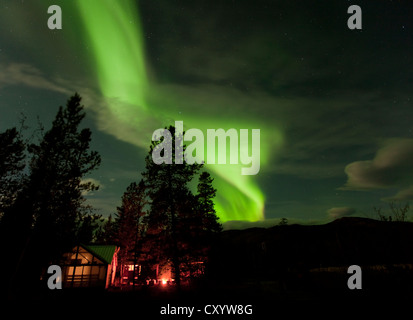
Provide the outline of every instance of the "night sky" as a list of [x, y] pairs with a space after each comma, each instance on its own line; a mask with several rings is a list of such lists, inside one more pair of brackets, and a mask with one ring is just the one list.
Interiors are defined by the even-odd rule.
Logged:
[[[179, 120], [183, 120], [185, 129], [261, 129], [261, 169], [256, 176], [241, 176], [240, 165], [207, 165], [218, 190], [216, 210], [228, 228], [276, 224], [283, 216], [291, 222], [320, 223], [344, 216], [374, 216], [373, 206], [386, 207], [389, 200], [405, 202], [413, 199], [413, 4], [408, 1], [191, 1], [74, 0], [66, 1], [34, 1], [0, 0], [0, 131], [17, 125], [22, 112], [27, 118], [28, 136], [37, 128], [37, 115], [47, 130], [61, 105], [76, 91], [82, 95], [87, 114], [83, 125], [92, 129], [92, 148], [102, 155], [102, 166], [88, 177], [100, 185], [100, 190], [87, 195], [88, 201], [105, 217], [115, 212], [124, 191], [131, 182], [140, 180], [153, 131]], [[63, 15], [63, 30], [49, 30], [47, 8], [53, 4], [61, 5]], [[347, 8], [354, 3], [362, 8], [362, 30], [349, 30]]]

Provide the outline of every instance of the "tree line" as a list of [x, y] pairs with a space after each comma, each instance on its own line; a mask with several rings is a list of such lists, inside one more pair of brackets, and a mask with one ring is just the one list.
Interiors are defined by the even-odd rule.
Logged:
[[[213, 202], [216, 192], [212, 185], [213, 179], [208, 172], [202, 170], [203, 164], [189, 164], [185, 163], [177, 164], [155, 164], [152, 158], [153, 150], [157, 148], [164, 148], [159, 152], [175, 151], [175, 138], [171, 141], [171, 148], [165, 148], [163, 141], [152, 141], [149, 152], [146, 158], [146, 169], [142, 174], [142, 178], [138, 183], [133, 182], [129, 185], [122, 198], [122, 203], [114, 217], [110, 216], [97, 235], [97, 241], [104, 243], [117, 243], [120, 247], [119, 257], [121, 266], [130, 265], [141, 266], [139, 279], [144, 280], [153, 277], [154, 267], [169, 269], [173, 271], [173, 277], [178, 288], [182, 279], [190, 279], [204, 274], [210, 248], [216, 236], [222, 229], [215, 211]], [[191, 181], [198, 180], [196, 191], [191, 189]], [[174, 138], [176, 129], [171, 125], [168, 129]], [[137, 269], [133, 267], [134, 273], [132, 277], [133, 285], [137, 276]], [[184, 145], [181, 152], [185, 152]]]
[[82, 183], [82, 177], [98, 168], [101, 162], [101, 158], [97, 151], [90, 151], [91, 133], [89, 128], [79, 129], [80, 124], [85, 117], [80, 95], [75, 94], [67, 100], [66, 107], [60, 106], [50, 129], [46, 131], [42, 127], [36, 142], [24, 138], [22, 129], [10, 128], [0, 134], [0, 245], [6, 261], [1, 267], [8, 280], [7, 287], [10, 294], [17, 290], [26, 291], [36, 288], [42, 270], [57, 259], [77, 241], [90, 241], [100, 216], [94, 213], [91, 207], [86, 204], [82, 192], [99, 189], [92, 183]]
[[[120, 249], [119, 255], [122, 264], [140, 264], [143, 268], [142, 275], [154, 265], [171, 265], [178, 286], [181, 278], [196, 271], [191, 269], [206, 262], [211, 241], [222, 228], [215, 213], [213, 201], [216, 191], [212, 186], [213, 179], [203, 168], [203, 164], [155, 164], [151, 159], [152, 152], [162, 141], [152, 142], [146, 161], [146, 168], [140, 181], [131, 183], [122, 197], [122, 202], [114, 217], [110, 216], [102, 226], [103, 218], [86, 203], [85, 192], [97, 190], [98, 186], [90, 182], [84, 182], [84, 177], [99, 167], [101, 158], [98, 152], [90, 150], [91, 129], [79, 127], [85, 117], [84, 107], [81, 103], [81, 98], [77, 93], [68, 99], [65, 107], [60, 106], [50, 129], [46, 131], [41, 128], [38, 139], [34, 142], [23, 137], [23, 129], [14, 127], [0, 133], [0, 245], [8, 263], [2, 263], [1, 267], [8, 280], [7, 287], [10, 294], [17, 290], [28, 291], [37, 287], [39, 276], [53, 261], [58, 261], [62, 254], [69, 251], [75, 244], [95, 242], [119, 245]], [[197, 177], [198, 183], [196, 193], [191, 186]], [[174, 133], [172, 125], [169, 130]]]

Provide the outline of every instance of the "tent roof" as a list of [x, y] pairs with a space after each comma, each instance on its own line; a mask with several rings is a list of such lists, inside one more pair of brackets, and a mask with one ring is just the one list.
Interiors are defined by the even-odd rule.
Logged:
[[82, 245], [85, 249], [89, 251], [95, 255], [103, 261], [108, 264], [111, 264], [113, 257], [114, 254], [116, 250], [116, 246], [114, 245]]

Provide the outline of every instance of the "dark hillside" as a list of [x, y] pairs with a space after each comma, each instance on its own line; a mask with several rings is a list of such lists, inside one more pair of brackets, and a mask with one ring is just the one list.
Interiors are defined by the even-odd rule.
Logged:
[[315, 268], [338, 267], [347, 267], [353, 264], [365, 266], [408, 264], [413, 264], [413, 223], [403, 222], [385, 222], [364, 218], [342, 218], [324, 225], [315, 225], [311, 226], [297, 225], [276, 226], [268, 229], [260, 228], [254, 228], [243, 230], [232, 230], [223, 232], [218, 244], [214, 249], [211, 264], [211, 270], [216, 276], [227, 278], [240, 277], [246, 279], [274, 279], [279, 278], [280, 274], [294, 270], [307, 271]]

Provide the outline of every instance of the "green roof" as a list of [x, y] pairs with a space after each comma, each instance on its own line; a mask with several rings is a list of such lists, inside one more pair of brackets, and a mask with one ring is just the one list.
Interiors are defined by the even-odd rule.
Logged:
[[82, 246], [100, 259], [107, 263], [107, 264], [111, 264], [116, 248], [116, 246], [114, 245], [82, 245]]

